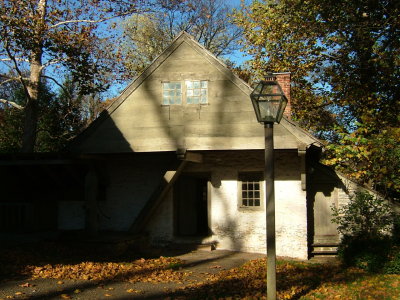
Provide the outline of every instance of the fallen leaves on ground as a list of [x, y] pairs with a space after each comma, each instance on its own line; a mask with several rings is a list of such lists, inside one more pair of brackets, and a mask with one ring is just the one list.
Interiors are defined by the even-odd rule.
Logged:
[[30, 287], [32, 287], [35, 286], [27, 282], [19, 285], [21, 287], [26, 287], [24, 288]]
[[128, 281], [132, 283], [139, 282], [150, 282], [155, 283], [160, 282], [181, 281], [188, 273], [175, 271], [169, 266], [181, 263], [179, 259], [167, 257], [161, 257], [157, 259], [141, 259], [130, 262], [123, 263], [109, 262], [83, 262], [75, 264], [47, 264], [43, 266], [27, 265], [22, 273], [29, 276], [33, 279], [42, 278], [64, 279], [91, 280], [99, 281], [110, 280], [117, 280]]
[[[339, 265], [323, 265], [298, 262], [284, 261], [277, 264], [277, 299], [398, 299], [400, 279], [400, 275], [389, 275], [369, 274], [359, 269], [352, 268], [346, 269]], [[213, 298], [222, 299], [266, 299], [266, 259], [259, 259], [248, 262], [241, 267], [222, 271], [216, 274], [209, 274], [203, 281], [189, 284], [179, 289], [179, 293], [186, 299], [192, 299], [195, 295], [197, 299]]]
[[128, 251], [125, 256], [119, 256], [120, 251], [104, 251], [100, 247], [94, 248], [90, 244], [58, 243], [49, 242], [27, 247], [22, 247], [0, 250], [0, 263], [3, 267], [0, 270], [0, 279], [3, 278], [7, 280], [23, 276], [27, 276], [32, 279], [45, 278], [49, 278], [58, 279], [57, 284], [61, 285], [64, 284], [63, 280], [71, 279], [78, 280], [91, 280], [100, 281], [117, 280], [128, 281], [132, 283], [139, 282], [151, 282], [151, 283], [176, 281], [180, 282], [189, 274], [186, 272], [179, 272], [177, 266], [181, 265], [182, 261], [176, 258], [162, 257], [151, 259], [138, 259], [134, 257], [136, 254]]
[[[102, 297], [114, 298], [117, 291], [103, 286], [107, 281], [143, 282], [157, 283], [162, 282], [177, 282], [165, 289], [165, 296], [171, 299], [266, 299], [266, 260], [262, 259], [251, 261], [238, 268], [225, 270], [216, 262], [211, 265], [209, 269], [216, 269], [216, 274], [206, 273], [197, 273], [198, 276], [185, 277], [191, 273], [180, 271], [184, 263], [176, 258], [161, 257], [154, 259], [138, 259], [132, 257], [124, 258], [109, 256], [99, 256], [92, 259], [84, 253], [70, 254], [79, 247], [65, 249], [54, 247], [52, 251], [46, 251], [46, 253], [53, 253], [53, 257], [43, 255], [44, 251], [38, 251], [34, 249], [0, 252], [0, 276], [9, 280], [14, 277], [25, 275], [25, 280], [18, 286], [24, 288], [32, 286], [30, 282], [25, 281], [27, 276], [31, 278], [55, 278], [59, 288], [64, 287], [64, 283], [67, 279], [100, 281], [95, 284], [102, 289], [101, 293]], [[283, 260], [277, 262], [277, 293], [279, 299], [300, 299], [304, 300], [321, 299], [399, 299], [400, 283], [400, 275], [369, 274], [362, 270], [353, 268], [344, 268], [338, 264], [323, 265]], [[70, 299], [80, 295], [84, 290], [76, 289], [67, 294], [61, 290], [59, 298], [64, 299]], [[143, 293], [127, 286], [123, 291], [125, 297], [129, 297], [136, 293]], [[13, 294], [22, 290], [18, 288], [5, 299], [21, 298], [27, 296]]]

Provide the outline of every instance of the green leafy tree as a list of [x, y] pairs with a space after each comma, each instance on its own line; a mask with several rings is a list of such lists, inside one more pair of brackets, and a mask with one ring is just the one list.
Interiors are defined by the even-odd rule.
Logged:
[[397, 198], [400, 191], [398, 168], [400, 109], [400, 18], [400, 4], [395, 1], [380, 0], [368, 1], [306, 1], [294, 0], [268, 1], [254, 1], [234, 14], [235, 23], [244, 29], [243, 49], [252, 56], [248, 63], [252, 70], [253, 78], [262, 78], [267, 71], [291, 71], [293, 81], [293, 117], [319, 137], [325, 139], [332, 144], [329, 148], [327, 163], [337, 165], [350, 176], [359, 182], [384, 192], [388, 190], [390, 196]]
[[[86, 124], [88, 115], [84, 113], [86, 104], [83, 96], [77, 93], [78, 89], [74, 83], [67, 77], [62, 86], [57, 93], [51, 92], [50, 88], [44, 80], [40, 85], [40, 97], [38, 100], [38, 115], [39, 115], [37, 128], [36, 151], [41, 152], [47, 152], [58, 151], [62, 149], [70, 139], [74, 137]], [[1, 105], [0, 110], [0, 152], [17, 152], [21, 146], [21, 139], [23, 132], [23, 111], [14, 108], [9, 105]], [[25, 99], [24, 91], [22, 87], [17, 85], [14, 90], [8, 91], [9, 97], [15, 104], [24, 103]]]
[[82, 94], [89, 94], [104, 88], [104, 84], [101, 80], [102, 76], [112, 69], [105, 62], [107, 51], [103, 51], [98, 46], [104, 36], [99, 35], [97, 29], [106, 21], [116, 17], [129, 15], [138, 11], [137, 1], [127, 0], [76, 0], [72, 1], [66, 0], [55, 1], [51, 0], [5, 0], [0, 2], [0, 48], [1, 78], [7, 81], [18, 81], [23, 88], [25, 99], [22, 103], [18, 104], [7, 98], [2, 98], [1, 102], [22, 110], [24, 114], [24, 121], [21, 147], [21, 151], [26, 152], [34, 151], [38, 131], [40, 88], [41, 81], [45, 78], [50, 82], [60, 86], [58, 80], [67, 69], [72, 75], [73, 81], [77, 83]]
[[136, 75], [152, 62], [171, 42], [181, 31], [186, 31], [213, 53], [217, 56], [222, 56], [230, 54], [238, 48], [237, 41], [242, 31], [232, 23], [229, 14], [231, 11], [227, 1], [219, 0], [159, 0], [156, 7], [150, 12], [143, 14], [133, 16], [122, 23], [123, 35], [123, 39], [120, 45], [120, 56], [124, 58], [127, 75], [131, 77]]

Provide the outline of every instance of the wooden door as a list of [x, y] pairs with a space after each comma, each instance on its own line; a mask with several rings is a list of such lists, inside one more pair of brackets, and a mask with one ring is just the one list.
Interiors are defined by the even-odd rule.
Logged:
[[207, 194], [208, 179], [201, 176], [191, 175], [182, 175], [175, 185], [174, 189], [175, 207], [175, 217], [176, 229], [175, 231], [178, 236], [204, 236], [208, 234], [208, 192]]
[[332, 222], [332, 206], [337, 207], [338, 203], [337, 194], [337, 190], [332, 185], [326, 184], [317, 184], [314, 193], [314, 244], [335, 243], [339, 240], [337, 229], [337, 224]]

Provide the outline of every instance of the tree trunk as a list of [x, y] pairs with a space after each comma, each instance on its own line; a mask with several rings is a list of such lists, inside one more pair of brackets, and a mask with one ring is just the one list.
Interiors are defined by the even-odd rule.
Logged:
[[34, 151], [34, 147], [36, 142], [38, 122], [38, 111], [39, 107], [38, 103], [39, 99], [39, 91], [41, 68], [41, 52], [39, 55], [35, 55], [31, 62], [30, 75], [29, 81], [27, 89], [29, 95], [27, 103], [25, 109], [25, 115], [23, 131], [21, 152], [26, 153], [30, 153]]
[[25, 109], [25, 115], [23, 131], [21, 152], [26, 153], [30, 153], [34, 151], [37, 136], [38, 118], [40, 86], [40, 79], [43, 66], [42, 67], [43, 44], [42, 40], [44, 32], [47, 0], [40, 0], [37, 8], [37, 12], [40, 17], [40, 21], [38, 22], [35, 34], [37, 35], [37, 45], [33, 47], [30, 59], [30, 74], [29, 81], [27, 85], [27, 103]]

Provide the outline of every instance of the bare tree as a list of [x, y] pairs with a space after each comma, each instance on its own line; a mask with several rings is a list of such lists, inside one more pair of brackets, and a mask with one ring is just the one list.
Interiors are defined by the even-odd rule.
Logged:
[[216, 56], [226, 56], [239, 48], [237, 42], [241, 34], [241, 29], [232, 24], [230, 14], [232, 10], [227, 1], [219, 0], [189, 0], [185, 1], [173, 0], [158, 0], [158, 9], [148, 13], [133, 16], [125, 21], [122, 25], [123, 29], [123, 41], [120, 45], [120, 50], [121, 56], [125, 57], [125, 66], [130, 77], [135, 76], [154, 60], [182, 30], [189, 33]]

